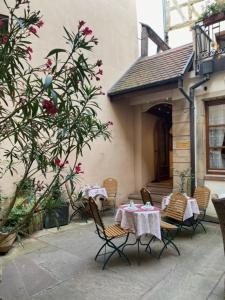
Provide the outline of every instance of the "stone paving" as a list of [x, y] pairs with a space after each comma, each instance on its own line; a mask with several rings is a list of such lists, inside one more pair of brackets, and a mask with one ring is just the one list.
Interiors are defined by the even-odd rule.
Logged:
[[[102, 261], [95, 262], [94, 257], [101, 243], [98, 237], [94, 232], [95, 228], [93, 222], [85, 223], [74, 222], [69, 225], [63, 227], [58, 231], [54, 229], [42, 230], [23, 242], [23, 247], [19, 244], [14, 247], [8, 255], [0, 257], [3, 267], [2, 283], [0, 283], [0, 299], [7, 300], [51, 300], [83, 300], [104, 299], [111, 300], [115, 299], [148, 300], [172, 300], [176, 299], [180, 300], [193, 299], [198, 300], [205, 299], [214, 300], [224, 299], [224, 258], [222, 240], [218, 224], [206, 223], [207, 235], [200, 230], [192, 237], [190, 232], [186, 231], [177, 236], [176, 242], [181, 252], [180, 258], [171, 247], [166, 250], [159, 261], [156, 257], [162, 245], [158, 240], [152, 246], [153, 254], [149, 255], [141, 249], [141, 256], [140, 265], [137, 264], [137, 250], [135, 246], [126, 248], [126, 252], [132, 262], [131, 267], [117, 256], [112, 259], [105, 271], [101, 271]], [[104, 222], [113, 223], [112, 217], [107, 217]]]

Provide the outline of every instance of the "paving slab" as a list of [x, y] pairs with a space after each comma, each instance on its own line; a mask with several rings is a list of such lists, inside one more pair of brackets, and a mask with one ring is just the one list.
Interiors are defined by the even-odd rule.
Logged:
[[[13, 254], [4, 259], [4, 267], [2, 283], [0, 285], [0, 296], [5, 300], [45, 300], [49, 299], [82, 300], [99, 300], [103, 299], [112, 300], [116, 299], [147, 300], [177, 300], [188, 300], [192, 299], [201, 300], [223, 299], [224, 284], [224, 259], [223, 246], [219, 226], [214, 224], [206, 224], [207, 235], [200, 230], [192, 237], [191, 232], [185, 231], [177, 237], [176, 243], [181, 252], [181, 257], [170, 247], [164, 252], [160, 260], [156, 258], [163, 244], [157, 241], [152, 244], [152, 254], [145, 252], [141, 246], [140, 264], [138, 264], [137, 246], [127, 247], [125, 250], [131, 261], [131, 267], [117, 255], [113, 257], [106, 270], [102, 271], [103, 257], [99, 257], [98, 261], [94, 262], [94, 257], [102, 242], [95, 233], [95, 227], [93, 223], [80, 225], [73, 222], [68, 228], [64, 227], [62, 231], [53, 230], [37, 233], [33, 238], [25, 241], [25, 250], [14, 249]], [[104, 219], [107, 224], [113, 222], [112, 218], [108, 217]], [[148, 241], [149, 237], [143, 237], [143, 241]], [[130, 242], [135, 240], [132, 236]]]

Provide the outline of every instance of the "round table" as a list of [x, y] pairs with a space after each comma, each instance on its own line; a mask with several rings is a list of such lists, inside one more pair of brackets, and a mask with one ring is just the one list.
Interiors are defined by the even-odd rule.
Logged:
[[150, 209], [144, 208], [142, 204], [135, 204], [135, 209], [130, 209], [130, 205], [129, 204], [127, 205], [123, 205], [118, 208], [115, 218], [115, 222], [121, 226], [121, 228], [131, 230], [135, 234], [137, 238], [142, 236], [143, 235], [147, 234], [151, 234], [155, 236], [159, 239], [161, 240], [160, 219], [161, 219], [160, 214], [160, 209], [156, 207], [152, 207], [152, 209]]

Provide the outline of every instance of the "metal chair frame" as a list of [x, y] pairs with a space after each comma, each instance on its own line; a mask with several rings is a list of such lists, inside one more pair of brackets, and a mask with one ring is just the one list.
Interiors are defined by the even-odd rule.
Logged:
[[206, 209], [207, 209], [210, 197], [211, 191], [206, 187], [196, 187], [193, 198], [194, 197], [195, 198], [198, 204], [200, 210], [203, 214], [199, 216], [198, 216], [196, 220], [194, 220], [193, 229], [194, 233], [199, 225], [200, 225], [206, 234], [206, 229], [202, 222], [205, 220], [206, 213]]
[[[164, 226], [162, 222], [161, 225], [161, 231], [162, 241], [164, 245], [159, 254], [158, 258], [160, 258], [165, 249], [170, 245], [177, 251], [178, 255], [180, 255], [180, 252], [178, 248], [174, 242], [174, 240], [177, 235], [182, 229], [184, 225], [183, 217], [187, 204], [187, 200], [185, 196], [183, 194], [179, 193], [173, 193], [171, 197], [171, 199], [165, 211], [165, 216], [164, 216], [166, 221]], [[174, 228], [169, 229], [165, 228], [167, 223], [175, 226], [174, 227]], [[177, 207], [179, 207], [179, 210], [177, 210]], [[172, 235], [171, 232], [175, 232]], [[150, 245], [151, 241], [151, 239], [149, 243]], [[176, 208], [176, 204], [177, 202], [177, 206]]]
[[[116, 253], [121, 257], [119, 258], [124, 258], [128, 263], [130, 266], [130, 262], [126, 254], [124, 254], [123, 249], [123, 248], [126, 244], [128, 240], [130, 232], [128, 232], [124, 231], [124, 235], [116, 236], [112, 237], [108, 237], [106, 233], [106, 228], [103, 222], [97, 206], [95, 202], [92, 198], [89, 198], [89, 200], [90, 210], [94, 219], [96, 227], [96, 231], [99, 237], [104, 243], [100, 248], [97, 253], [95, 257], [95, 260], [97, 260], [98, 256], [104, 255], [104, 261], [102, 269], [104, 270], [111, 257]], [[114, 244], [113, 240], [125, 236], [125, 241], [119, 245], [118, 246]], [[106, 248], [108, 246], [112, 251], [110, 252], [106, 252]], [[101, 254], [101, 253], [103, 249], [105, 250], [103, 254]], [[109, 255], [106, 259], [106, 254], [110, 254]]]

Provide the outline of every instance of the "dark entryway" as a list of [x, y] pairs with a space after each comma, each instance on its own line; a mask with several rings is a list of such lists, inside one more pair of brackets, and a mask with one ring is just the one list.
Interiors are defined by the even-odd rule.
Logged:
[[148, 112], [158, 117], [158, 119], [156, 122], [154, 132], [154, 151], [155, 181], [157, 182], [169, 179], [170, 177], [172, 145], [172, 135], [171, 131], [172, 123], [172, 105], [168, 104], [160, 104], [151, 108]]

